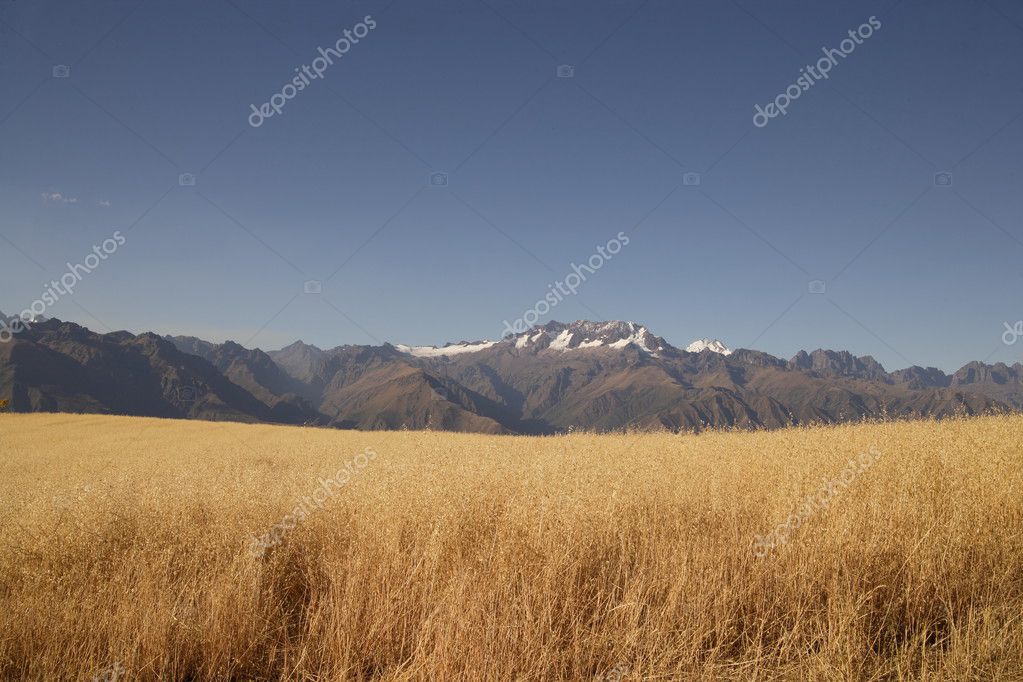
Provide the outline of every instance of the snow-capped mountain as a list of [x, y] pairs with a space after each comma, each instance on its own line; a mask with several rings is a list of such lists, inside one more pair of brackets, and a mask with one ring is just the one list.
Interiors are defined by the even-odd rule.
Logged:
[[102, 335], [71, 323], [52, 320], [30, 326], [0, 345], [0, 396], [16, 411], [99, 412], [151, 416], [329, 425], [346, 429], [430, 428], [491, 433], [558, 433], [577, 426], [596, 430], [640, 429], [688, 430], [714, 426], [756, 428], [853, 420], [889, 415], [938, 417], [969, 414], [1023, 412], [1023, 365], [971, 363], [950, 376], [934, 368], [913, 367], [889, 373], [871, 357], [830, 350], [800, 351], [790, 361], [748, 348], [726, 355], [724, 344], [703, 338], [687, 352], [672, 346], [636, 322], [553, 322], [498, 341], [461, 342], [442, 347], [342, 346], [325, 351], [299, 342], [269, 354], [230, 342], [217, 345], [193, 338], [119, 332]]
[[[421, 358], [437, 358], [477, 352], [493, 348], [513, 348], [518, 350], [563, 352], [595, 349], [618, 350], [630, 347], [655, 357], [661, 352], [682, 352], [662, 338], [653, 334], [644, 326], [632, 321], [595, 322], [581, 320], [570, 323], [552, 321], [499, 341], [484, 341], [450, 343], [444, 346], [412, 346], [399, 344], [394, 347], [402, 353]], [[703, 338], [692, 342], [684, 350], [690, 353], [699, 353], [706, 350], [723, 355], [731, 355], [733, 351], [719, 340]]]
[[712, 340], [704, 338], [692, 342], [684, 349], [691, 353], [698, 353], [707, 350], [724, 355], [731, 355], [733, 351], [717, 339]]
[[482, 341], [473, 343], [463, 342], [455, 344], [449, 344], [443, 347], [425, 346], [409, 346], [401, 344], [395, 345], [395, 348], [401, 352], [417, 357], [431, 358], [477, 352], [495, 346], [498, 342], [488, 341]]
[[630, 321], [591, 322], [587, 321], [577, 321], [569, 324], [552, 322], [532, 329], [505, 341], [518, 349], [549, 350], [562, 352], [602, 348], [609, 349], [623, 349], [630, 346], [652, 355], [671, 347], [665, 340], [652, 334], [646, 327]]
[[496, 347], [512, 348], [520, 350], [563, 352], [582, 350], [603, 349], [617, 350], [633, 347], [645, 353], [656, 356], [659, 351], [677, 350], [660, 337], [654, 335], [646, 327], [630, 321], [591, 322], [581, 321], [566, 323], [554, 321], [535, 327], [515, 336], [510, 336], [498, 342], [492, 341], [460, 342], [440, 347], [396, 345], [396, 349], [413, 357], [433, 358], [477, 352]]

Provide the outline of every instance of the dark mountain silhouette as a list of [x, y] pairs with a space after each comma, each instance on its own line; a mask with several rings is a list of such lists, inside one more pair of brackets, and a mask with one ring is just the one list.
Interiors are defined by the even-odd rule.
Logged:
[[11, 342], [0, 345], [0, 395], [10, 400], [12, 411], [50, 411], [89, 412], [247, 421], [276, 421], [270, 409], [203, 359], [180, 351], [170, 342], [154, 334], [133, 335], [122, 331], [101, 336], [75, 324], [49, 320], [15, 336]]
[[232, 382], [247, 391], [268, 407], [276, 420], [291, 423], [326, 423], [326, 420], [302, 394], [305, 389], [304, 384], [285, 373], [267, 354], [260, 350], [249, 350], [233, 342], [217, 345], [192, 337], [165, 337], [183, 352], [200, 357], [207, 361]]
[[889, 373], [872, 357], [828, 350], [801, 351], [788, 361], [750, 349], [728, 350], [721, 342], [703, 339], [689, 346], [700, 352], [685, 352], [632, 322], [552, 322], [497, 342], [461, 342], [443, 347], [345, 346], [324, 350], [300, 341], [278, 351], [265, 352], [233, 343], [215, 344], [192, 337], [162, 337], [124, 332], [100, 335], [74, 324], [49, 319], [0, 346], [0, 399], [9, 399], [13, 411], [70, 411], [318, 425], [363, 429], [432, 429], [492, 433], [557, 433], [573, 428], [601, 431], [627, 428], [684, 430], [711, 427], [770, 428], [814, 422], [830, 423], [884, 417], [941, 417], [1023, 409], [1023, 366], [972, 362], [950, 376], [934, 368], [911, 367]]

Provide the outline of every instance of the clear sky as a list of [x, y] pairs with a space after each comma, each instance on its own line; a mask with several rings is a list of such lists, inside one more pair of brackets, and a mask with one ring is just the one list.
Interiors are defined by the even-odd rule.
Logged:
[[[117, 230], [126, 242], [44, 313], [97, 329], [191, 334], [271, 349], [299, 339], [322, 346], [386, 341], [425, 344], [492, 338], [621, 231], [630, 242], [540, 320], [635, 319], [679, 346], [704, 336], [790, 358], [798, 349], [832, 348], [873, 355], [891, 370], [914, 363], [952, 370], [970, 360], [1023, 361], [1023, 341], [1005, 346], [1002, 333], [1023, 315], [1023, 6], [1011, 0], [904, 0], [897, 2], [610, 0], [88, 1], [4, 0], [0, 7], [0, 311], [16, 314]], [[753, 125], [754, 105], [765, 106], [872, 16], [881, 25], [763, 127]], [[255, 128], [248, 117], [361, 21], [363, 36], [283, 106]], [[321, 281], [322, 293], [304, 293], [308, 280]], [[810, 280], [824, 281], [824, 293], [811, 293]]]

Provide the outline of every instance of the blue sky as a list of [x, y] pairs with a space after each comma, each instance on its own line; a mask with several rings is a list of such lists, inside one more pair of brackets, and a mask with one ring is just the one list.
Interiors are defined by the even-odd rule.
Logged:
[[[679, 346], [704, 335], [784, 357], [822, 346], [873, 355], [890, 369], [916, 364], [953, 370], [971, 359], [1023, 361], [1023, 343], [1003, 345], [1004, 324], [1023, 319], [1023, 7], [1010, 1], [792, 2], [637, 0], [521, 0], [292, 2], [251, 0], [62, 2], [11, 0], [0, 4], [0, 308], [15, 314], [116, 230], [127, 243], [45, 313], [97, 329], [183, 333], [274, 349], [299, 338], [321, 346], [385, 341], [429, 344], [500, 337], [503, 321], [518, 318], [564, 276], [622, 230], [631, 242], [543, 319], [636, 319]], [[872, 15], [882, 26], [765, 127], [753, 126], [754, 105], [765, 105]], [[369, 14], [377, 27], [257, 129], [247, 115]], [[308, 280], [322, 281], [322, 294], [303, 292]], [[447, 186], [430, 186], [432, 173], [446, 173]], [[809, 293], [810, 280], [824, 280], [824, 294]], [[53, 77], [57, 65], [69, 66], [69, 78]], [[572, 65], [572, 77], [557, 77], [559, 65]], [[951, 186], [934, 182], [942, 171], [951, 173]], [[196, 175], [194, 187], [178, 183], [184, 173]], [[699, 173], [699, 184], [684, 184], [685, 173]]]

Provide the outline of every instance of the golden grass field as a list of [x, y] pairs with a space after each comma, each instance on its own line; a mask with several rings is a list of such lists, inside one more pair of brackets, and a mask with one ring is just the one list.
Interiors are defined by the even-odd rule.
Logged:
[[[364, 432], [116, 417], [38, 414], [0, 417], [0, 680], [1023, 680], [1023, 416], [796, 429], [772, 432], [498, 437], [430, 432]], [[836, 481], [849, 460], [873, 447], [879, 453], [872, 466], [833, 490], [829, 505], [804, 516], [785, 541], [759, 557], [754, 542], [774, 531], [825, 481]], [[350, 480], [302, 518], [294, 507], [348, 462]], [[251, 543], [291, 515], [280, 543], [259, 553]], [[376, 455], [351, 465], [369, 447]]]

